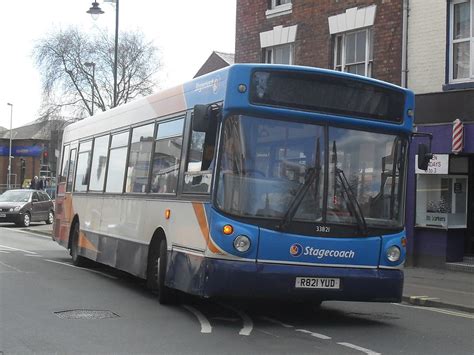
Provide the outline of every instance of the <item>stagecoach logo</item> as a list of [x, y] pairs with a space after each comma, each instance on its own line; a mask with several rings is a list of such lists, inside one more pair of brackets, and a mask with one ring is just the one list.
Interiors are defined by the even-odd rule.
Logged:
[[300, 244], [296, 243], [290, 246], [290, 254], [294, 257], [298, 257], [302, 254], [303, 248]]
[[213, 93], [216, 94], [218, 90], [219, 80], [220, 79], [216, 78], [205, 82], [199, 83], [196, 84], [195, 91], [200, 92], [203, 90], [210, 88], [212, 88]]
[[315, 248], [307, 246], [303, 248], [301, 244], [295, 243], [290, 246], [290, 251], [289, 249], [290, 254], [294, 257], [298, 257], [302, 255], [307, 256], [312, 256], [318, 259], [329, 258], [352, 259], [355, 257], [355, 252], [352, 250], [343, 250], [323, 249]]

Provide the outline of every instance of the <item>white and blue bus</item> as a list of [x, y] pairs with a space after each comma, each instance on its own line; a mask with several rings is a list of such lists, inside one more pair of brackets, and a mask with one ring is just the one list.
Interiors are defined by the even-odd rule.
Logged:
[[[251, 64], [239, 64], [209, 74], [182, 85], [121, 106], [70, 125], [64, 131], [53, 238], [71, 252], [73, 263], [79, 265], [91, 260], [117, 268], [147, 280], [148, 287], [157, 292], [161, 303], [170, 302], [176, 290], [204, 297], [251, 297], [288, 299], [318, 303], [325, 300], [400, 302], [402, 295], [406, 239], [404, 224], [405, 188], [408, 147], [413, 128], [414, 94], [410, 91], [381, 81], [345, 73], [306, 67]], [[426, 145], [422, 154], [429, 156]]]

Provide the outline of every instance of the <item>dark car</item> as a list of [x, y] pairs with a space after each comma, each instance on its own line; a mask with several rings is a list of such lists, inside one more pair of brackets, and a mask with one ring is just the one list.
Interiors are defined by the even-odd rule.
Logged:
[[23, 226], [28, 227], [31, 222], [44, 221], [49, 224], [53, 223], [54, 217], [54, 203], [46, 192], [39, 190], [34, 190], [23, 189], [19, 190], [9, 190], [0, 195], [0, 222], [11, 222]]

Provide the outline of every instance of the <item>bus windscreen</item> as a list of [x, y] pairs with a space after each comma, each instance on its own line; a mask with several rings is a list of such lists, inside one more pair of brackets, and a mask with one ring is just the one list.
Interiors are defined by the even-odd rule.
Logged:
[[346, 77], [342, 78], [334, 75], [320, 73], [314, 74], [279, 71], [272, 71], [258, 70], [253, 73], [250, 91], [250, 103], [255, 104], [289, 108], [331, 114], [401, 123], [403, 119], [405, 96], [403, 92], [363, 81]]

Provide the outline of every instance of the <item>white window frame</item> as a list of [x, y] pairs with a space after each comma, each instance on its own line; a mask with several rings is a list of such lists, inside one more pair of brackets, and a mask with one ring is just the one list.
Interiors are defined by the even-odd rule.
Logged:
[[[450, 33], [449, 38], [449, 83], [455, 84], [460, 83], [470, 82], [474, 81], [474, 0], [452, 0], [450, 3], [449, 29]], [[465, 42], [470, 43], [470, 61], [469, 78], [464, 78], [454, 79], [454, 44]], [[469, 35], [471, 35], [466, 38], [460, 39], [454, 39], [454, 6], [462, 3], [470, 3], [470, 24]]]
[[[364, 72], [364, 76], [370, 77], [372, 76], [373, 58], [373, 43], [371, 43], [371, 38], [373, 42], [373, 27], [369, 27], [361, 30], [359, 30], [341, 33], [336, 35], [334, 41], [334, 52], [333, 69], [336, 70], [346, 72], [346, 67], [365, 63], [363, 64], [365, 65]], [[365, 32], [366, 39], [365, 48], [365, 58], [363, 62], [346, 63], [346, 37], [351, 34], [358, 33], [360, 32]], [[339, 64], [337, 63], [338, 53], [338, 47], [337, 45], [339, 38], [341, 42], [341, 63]]]
[[[294, 64], [294, 45], [291, 43], [287, 43], [289, 44], [286, 44], [275, 46], [264, 48], [264, 63], [271, 64], [286, 64], [290, 65]], [[277, 49], [285, 46], [289, 46], [289, 55], [290, 53], [289, 59], [289, 63], [275, 63], [275, 49]], [[270, 57], [270, 61], [268, 60], [269, 55]]]
[[265, 13], [267, 19], [270, 18], [274, 17], [288, 14], [292, 13], [292, 1], [290, 0], [286, 0], [283, 4], [281, 0], [271, 0], [270, 7]]

